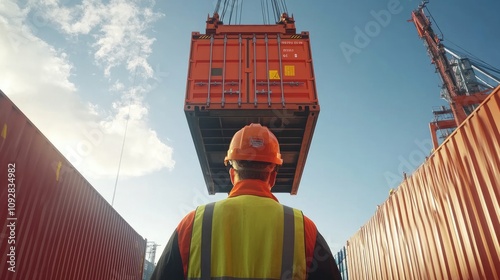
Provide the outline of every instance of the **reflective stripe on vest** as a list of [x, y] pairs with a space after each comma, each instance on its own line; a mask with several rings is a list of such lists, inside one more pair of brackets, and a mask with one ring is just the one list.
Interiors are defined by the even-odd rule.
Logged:
[[282, 205], [271, 199], [262, 197], [247, 195], [243, 195], [198, 207], [195, 214], [192, 232], [188, 270], [188, 279], [219, 279], [223, 280], [266, 279], [305, 279], [306, 271], [304, 225], [304, 219], [301, 211]]

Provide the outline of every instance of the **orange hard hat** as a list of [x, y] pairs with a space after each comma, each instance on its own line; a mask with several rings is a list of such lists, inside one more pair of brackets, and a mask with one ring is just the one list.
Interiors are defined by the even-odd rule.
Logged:
[[274, 134], [266, 127], [258, 123], [253, 123], [246, 126], [235, 133], [232, 139], [226, 156], [223, 163], [227, 166], [228, 161], [233, 160], [238, 160], [255, 161], [273, 163], [281, 166], [283, 162], [281, 155], [278, 141]]

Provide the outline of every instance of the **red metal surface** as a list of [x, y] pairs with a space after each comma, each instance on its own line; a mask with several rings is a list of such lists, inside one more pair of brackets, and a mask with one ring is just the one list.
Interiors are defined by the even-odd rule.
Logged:
[[296, 34], [293, 18], [284, 16], [281, 23], [274, 25], [222, 25], [215, 16], [207, 20], [207, 34], [193, 32], [192, 36], [185, 104], [184, 108], [207, 187], [209, 193], [230, 192], [231, 184], [223, 160], [233, 133], [251, 122], [258, 122], [270, 128], [276, 135], [280, 142], [284, 159], [284, 164], [279, 173], [273, 191], [296, 194], [309, 149], [320, 108], [318, 103], [308, 31]]
[[288, 103], [314, 105], [318, 104], [313, 71], [311, 51], [308, 32], [295, 33], [294, 19], [285, 15], [281, 23], [274, 25], [224, 25], [219, 22], [217, 15], [207, 20], [207, 34], [192, 33], [191, 49], [187, 82], [186, 106], [199, 105], [208, 105], [210, 109], [225, 108], [226, 104], [236, 104], [237, 108], [264, 108], [283, 109]]
[[281, 34], [277, 33], [263, 34], [228, 34], [206, 35], [193, 32], [185, 104], [188, 110], [194, 105], [208, 106], [210, 109], [233, 108], [249, 109], [264, 108], [282, 109], [296, 104], [307, 105], [318, 105], [308, 33], [304, 32], [300, 34]]
[[[142, 279], [142, 269], [146, 244], [144, 239], [123, 219], [55, 148], [12, 102], [0, 90], [0, 221], [2, 226], [0, 230], [0, 279], [60, 280], [75, 279]], [[9, 206], [8, 198], [14, 199]]]
[[500, 279], [500, 131], [500, 88], [499, 86], [431, 156], [412, 176], [407, 178], [379, 209], [376, 213], [348, 242], [348, 268], [351, 279]]

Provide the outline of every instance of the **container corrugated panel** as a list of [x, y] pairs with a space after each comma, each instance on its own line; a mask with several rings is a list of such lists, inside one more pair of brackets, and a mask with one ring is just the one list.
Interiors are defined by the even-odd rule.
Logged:
[[185, 104], [184, 108], [209, 193], [229, 192], [232, 186], [226, 169], [222, 163], [232, 137], [235, 132], [251, 122], [257, 122], [269, 127], [277, 137], [281, 145], [284, 164], [280, 170], [273, 191], [296, 194], [309, 149], [320, 108], [317, 98], [308, 31], [295, 35], [295, 29], [289, 29], [284, 25], [225, 26], [221, 25], [209, 34], [209, 27], [206, 35], [194, 31], [192, 36]]
[[316, 105], [318, 102], [316, 93], [308, 33], [294, 34], [267, 33], [263, 34], [214, 34], [208, 35], [196, 33], [192, 33], [192, 39], [187, 87], [186, 105], [198, 105], [207, 106], [211, 109], [236, 108], [264, 108], [283, 109], [283, 104], [305, 104]]
[[500, 86], [462, 123], [412, 176], [407, 178], [379, 209], [376, 213], [347, 243], [349, 278], [355, 279], [500, 279], [500, 118]]
[[75, 279], [142, 279], [142, 273], [146, 242], [107, 202], [56, 149], [13, 103], [0, 90], [0, 220], [2, 226], [0, 230], [0, 279], [60, 280]]

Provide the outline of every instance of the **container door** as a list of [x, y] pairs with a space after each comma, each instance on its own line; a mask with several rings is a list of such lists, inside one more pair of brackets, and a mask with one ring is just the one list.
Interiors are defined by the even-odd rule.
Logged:
[[249, 82], [251, 90], [249, 91], [250, 102], [257, 105], [266, 104], [273, 107], [285, 107], [286, 103], [303, 104], [317, 103], [317, 99], [312, 62], [309, 43], [309, 39], [305, 39], [300, 35], [294, 35], [268, 34], [256, 36], [252, 39], [250, 49], [250, 57], [253, 75]]
[[241, 104], [245, 99], [243, 89], [243, 72], [244, 62], [242, 58], [246, 56], [245, 48], [245, 44], [240, 35], [193, 35], [190, 64], [188, 74], [188, 80], [186, 100], [186, 104], [204, 104], [211, 108], [222, 108], [227, 104]]

